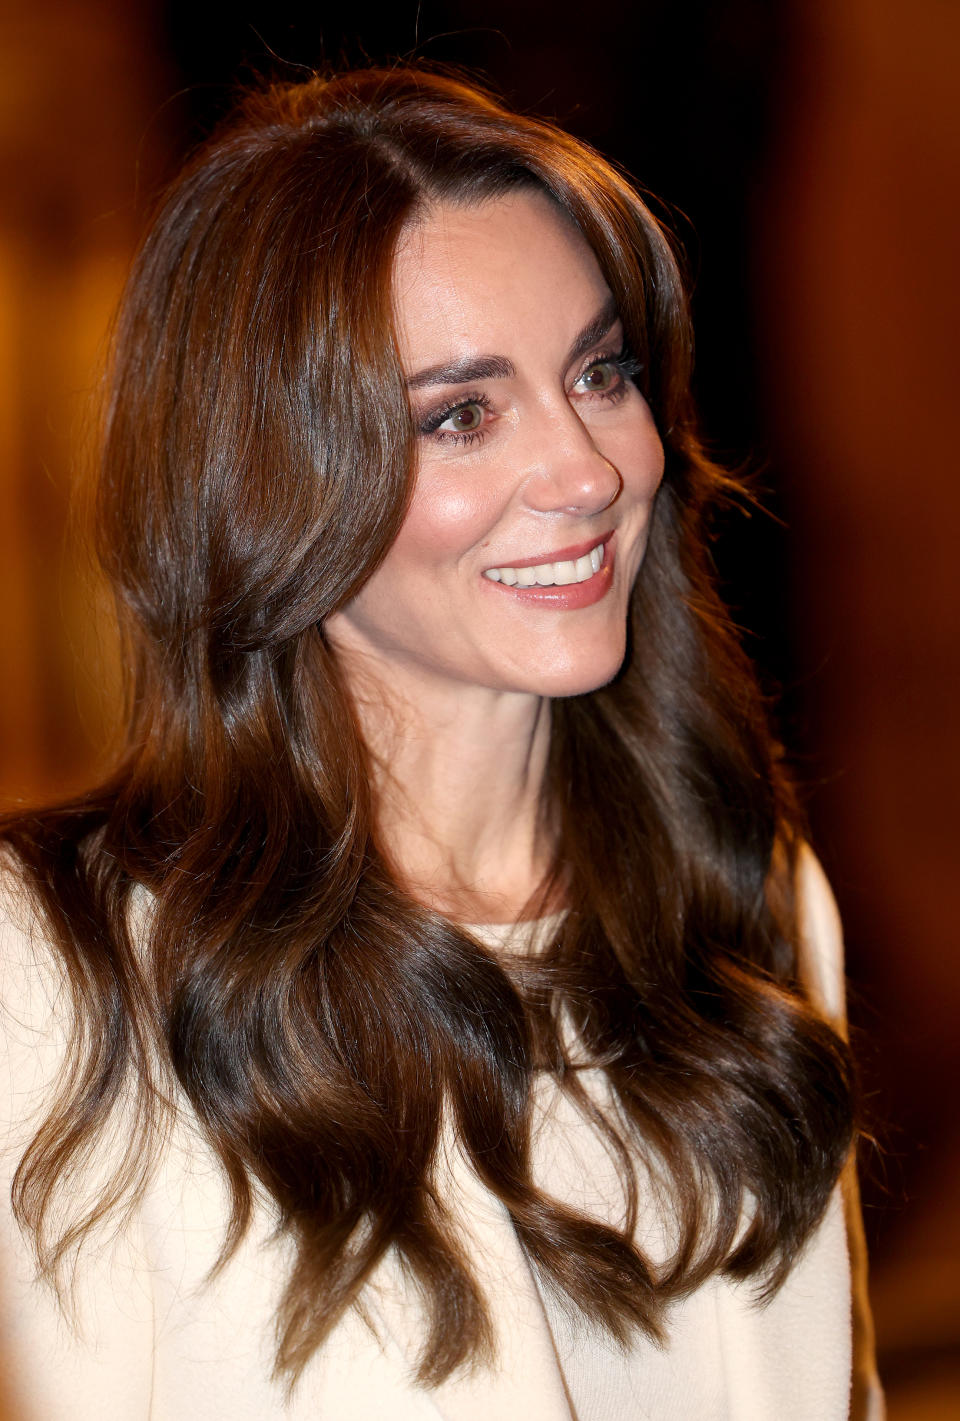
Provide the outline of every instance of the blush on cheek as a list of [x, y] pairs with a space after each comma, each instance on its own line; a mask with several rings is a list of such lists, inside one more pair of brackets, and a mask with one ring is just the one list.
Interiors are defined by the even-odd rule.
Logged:
[[503, 509], [492, 488], [480, 485], [474, 488], [452, 485], [452, 480], [433, 476], [419, 479], [406, 517], [393, 546], [387, 556], [388, 561], [396, 551], [405, 559], [411, 555], [426, 563], [458, 559], [478, 546], [495, 525]]

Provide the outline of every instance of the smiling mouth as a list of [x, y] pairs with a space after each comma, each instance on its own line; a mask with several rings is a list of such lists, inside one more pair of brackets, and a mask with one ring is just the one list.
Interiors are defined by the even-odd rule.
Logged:
[[576, 559], [564, 559], [534, 564], [495, 567], [484, 570], [483, 576], [492, 581], [502, 583], [507, 586], [532, 587], [570, 586], [588, 581], [599, 572], [604, 560], [604, 539], [599, 539], [593, 547]]

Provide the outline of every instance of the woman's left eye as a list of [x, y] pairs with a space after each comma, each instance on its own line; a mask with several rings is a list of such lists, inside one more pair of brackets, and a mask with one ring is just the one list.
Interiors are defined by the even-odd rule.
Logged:
[[611, 359], [605, 359], [594, 362], [580, 375], [576, 383], [592, 393], [606, 393], [621, 385], [621, 374], [617, 363]]

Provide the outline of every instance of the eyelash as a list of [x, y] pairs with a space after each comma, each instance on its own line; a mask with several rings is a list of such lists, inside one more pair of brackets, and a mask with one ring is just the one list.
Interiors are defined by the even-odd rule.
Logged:
[[440, 431], [439, 426], [459, 410], [470, 405], [476, 405], [486, 410], [490, 410], [491, 402], [487, 396], [479, 392], [465, 394], [466, 395], [432, 412], [421, 421], [417, 431], [422, 435], [433, 435], [439, 442], [461, 444], [471, 443], [482, 435], [479, 430], [459, 432], [455, 431]]
[[[423, 436], [431, 436], [439, 442], [463, 446], [484, 439], [484, 429], [465, 431], [441, 431], [440, 426], [457, 411], [469, 405], [476, 405], [487, 411], [492, 405], [488, 396], [480, 392], [467, 394], [431, 412], [421, 420], [418, 426], [418, 433]], [[619, 384], [607, 391], [589, 392], [587, 398], [594, 397], [616, 403], [624, 396], [628, 384], [633, 383], [644, 367], [625, 346], [617, 353], [601, 354], [593, 358], [583, 367], [574, 383], [578, 383], [591, 370], [599, 366], [608, 365], [614, 368], [621, 377]]]

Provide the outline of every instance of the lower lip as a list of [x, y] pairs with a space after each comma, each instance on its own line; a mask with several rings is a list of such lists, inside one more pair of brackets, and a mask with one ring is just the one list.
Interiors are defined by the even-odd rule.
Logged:
[[558, 610], [574, 610], [584, 608], [599, 602], [606, 595], [612, 583], [615, 556], [612, 538], [603, 547], [604, 559], [598, 571], [584, 582], [564, 585], [538, 586], [523, 588], [483, 579], [488, 586], [511, 596], [524, 603], [530, 603]]

